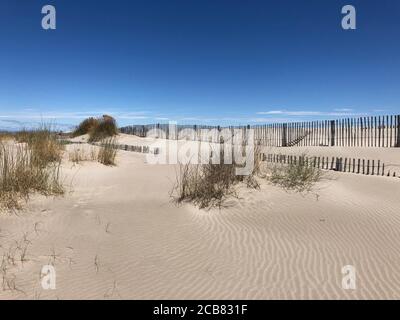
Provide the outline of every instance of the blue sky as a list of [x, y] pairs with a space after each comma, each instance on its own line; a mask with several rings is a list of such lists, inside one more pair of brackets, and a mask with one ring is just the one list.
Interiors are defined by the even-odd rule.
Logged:
[[[236, 0], [146, 0], [138, 1], [64, 0], [28, 1], [0, 0], [0, 128], [44, 120], [65, 124], [75, 124], [85, 117], [107, 113], [116, 116], [121, 125], [176, 120], [180, 123], [239, 124], [323, 119], [366, 114], [394, 114], [400, 112], [400, 4], [398, 0], [363, 1], [313, 0], [240, 1]], [[341, 28], [341, 7], [347, 4], [354, 5], [357, 11], [357, 30], [346, 31]], [[57, 30], [43, 30], [41, 26], [41, 7], [47, 4], [54, 5], [57, 11]]]

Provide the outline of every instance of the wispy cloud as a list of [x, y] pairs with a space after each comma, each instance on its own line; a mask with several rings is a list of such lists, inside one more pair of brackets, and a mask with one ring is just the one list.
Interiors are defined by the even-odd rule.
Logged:
[[88, 117], [97, 117], [105, 114], [109, 114], [116, 118], [120, 126], [135, 124], [141, 124], [174, 121], [178, 123], [193, 124], [226, 125], [238, 125], [264, 123], [277, 123], [301, 121], [306, 121], [325, 118], [366, 116], [384, 111], [383, 109], [376, 109], [361, 113], [357, 112], [352, 108], [337, 108], [325, 111], [317, 110], [311, 110], [303, 108], [295, 110], [291, 110], [272, 108], [269, 110], [254, 112], [248, 114], [242, 113], [225, 114], [221, 115], [211, 114], [201, 114], [181, 112], [176, 111], [166, 113], [157, 111], [153, 109], [149, 110], [142, 110], [145, 108], [139, 108], [129, 111], [123, 109], [113, 108], [81, 108], [85, 111], [46, 111], [34, 108], [27, 107], [20, 111], [10, 112], [10, 108], [6, 111], [0, 111], [0, 129], [11, 127], [27, 127], [36, 124], [47, 122], [54, 124], [63, 124], [66, 126], [76, 126], [79, 122]]
[[338, 109], [334, 109], [334, 111], [339, 112], [353, 112], [354, 110], [355, 109], [347, 108], [336, 108]]
[[67, 112], [49, 111], [37, 111], [37, 109], [29, 108], [22, 109], [24, 110], [13, 112], [0, 112], [0, 130], [15, 130], [23, 128], [34, 128], [43, 123], [49, 123], [56, 128], [61, 128], [67, 130], [75, 126], [84, 119], [90, 117], [97, 117], [106, 114], [110, 114], [122, 122], [140, 122], [151, 121], [147, 111], [137, 111], [125, 112], [107, 109], [98, 110], [76, 111]]
[[353, 112], [353, 109], [344, 108], [342, 109], [336, 109], [333, 111], [309, 111], [305, 110], [293, 111], [281, 110], [261, 111], [256, 113], [259, 115], [271, 115], [271, 116], [275, 115], [296, 116], [314, 116], [318, 117], [323, 116], [353, 116], [364, 115], [367, 113], [357, 113]]
[[5, 119], [33, 119], [37, 120], [44, 119], [83, 119], [89, 117], [93, 117], [100, 116], [105, 114], [109, 114], [122, 119], [144, 119], [148, 117], [145, 115], [149, 113], [145, 111], [124, 112], [109, 110], [97, 110], [78, 112], [71, 112], [37, 111], [29, 111], [26, 109], [22, 112], [14, 112], [0, 113], [0, 118]]
[[112, 115], [116, 118], [118, 119], [131, 120], [138, 120], [149, 119], [149, 117], [148, 116], [132, 115], [123, 115], [117, 116], [119, 115], [110, 114]]
[[[0, 119], [0, 131], [17, 131], [23, 129], [32, 129], [40, 127], [42, 123], [41, 121], [36, 121], [34, 120], [30, 121], [28, 120], [24, 121], [14, 120], [4, 119]], [[67, 124], [58, 122], [52, 122], [51, 124], [51, 128], [55, 130], [68, 131], [72, 130], [73, 126], [71, 124]]]
[[269, 117], [271, 118], [263, 117], [254, 117], [256, 118], [251, 118], [247, 119], [249, 123], [281, 123], [292, 122], [295, 120], [288, 118], [275, 118]]

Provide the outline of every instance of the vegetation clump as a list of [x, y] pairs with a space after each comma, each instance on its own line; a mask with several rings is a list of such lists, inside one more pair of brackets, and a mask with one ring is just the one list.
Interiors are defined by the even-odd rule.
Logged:
[[20, 199], [27, 200], [31, 193], [37, 192], [46, 196], [63, 194], [64, 190], [61, 182], [60, 173], [60, 169], [63, 152], [63, 147], [57, 140], [54, 134], [48, 129], [43, 128], [38, 130], [28, 131], [23, 130], [15, 135], [18, 144], [13, 144], [0, 142], [0, 208], [13, 209], [17, 209], [21, 208]]
[[108, 115], [104, 115], [99, 118], [95, 118], [91, 117], [86, 119], [81, 122], [72, 134], [73, 137], [80, 136], [80, 135], [89, 134], [89, 142], [96, 142], [109, 137], [112, 137], [118, 134], [118, 129], [116, 121], [114, 118]]
[[72, 136], [75, 137], [87, 134], [93, 130], [94, 128], [94, 127], [98, 126], [98, 119], [91, 117], [82, 121], [74, 131], [73, 130]]
[[[257, 148], [254, 153], [254, 165], [250, 175], [238, 175], [236, 170], [238, 167], [235, 162], [228, 164], [223, 163], [217, 164], [181, 164], [176, 176], [176, 182], [171, 194], [176, 203], [190, 202], [202, 209], [210, 209], [213, 207], [221, 208], [224, 204], [225, 200], [230, 197], [238, 197], [235, 187], [238, 183], [245, 183], [247, 187], [255, 189], [260, 188], [256, 177], [260, 174], [259, 156]], [[224, 155], [222, 151], [220, 159], [224, 159]]]
[[321, 169], [312, 165], [312, 164], [305, 160], [305, 156], [301, 156], [298, 162], [294, 163], [278, 165], [271, 168], [269, 173], [268, 179], [272, 184], [277, 185], [287, 190], [293, 190], [297, 192], [311, 192], [315, 184], [323, 179], [324, 175]]
[[99, 163], [101, 163], [108, 166], [113, 166], [117, 163], [115, 161], [117, 154], [117, 146], [114, 138], [109, 138], [105, 140], [104, 140], [100, 147], [97, 158]]

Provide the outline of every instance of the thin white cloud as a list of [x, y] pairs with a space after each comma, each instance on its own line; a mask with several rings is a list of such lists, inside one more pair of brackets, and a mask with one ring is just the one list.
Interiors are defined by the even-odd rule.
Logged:
[[281, 123], [292, 122], [293, 120], [294, 119], [286, 118], [273, 118], [257, 117], [255, 118], [250, 118], [249, 117], [248, 122], [261, 123]]
[[44, 119], [81, 119], [89, 117], [95, 117], [107, 114], [113, 115], [114, 117], [124, 119], [145, 119], [149, 117], [145, 115], [148, 113], [144, 111], [128, 112], [124, 112], [105, 110], [95, 110], [79, 112], [64, 112], [42, 111], [30, 112], [26, 110], [23, 112], [6, 113], [0, 114], [0, 118], [9, 119], [33, 119], [37, 120]]
[[[357, 113], [346, 111], [327, 111], [329, 112], [321, 111], [295, 111], [277, 110], [273, 110], [271, 111], [264, 111], [258, 112], [255, 114], [262, 115], [275, 115], [296, 116], [353, 116], [364, 115], [367, 113]], [[338, 110], [340, 109], [335, 109]], [[349, 110], [351, 109], [346, 109]]]
[[270, 111], [262, 112], [257, 112], [257, 114], [270, 115], [275, 115], [284, 114], [285, 112], [286, 111], [278, 110], [274, 110]]
[[334, 111], [339, 112], [353, 112], [354, 110], [350, 108], [337, 108], [339, 109], [334, 109]]
[[147, 119], [149, 119], [149, 117], [145, 116], [139, 116], [127, 115], [117, 116], [113, 115], [114, 117], [118, 119], [129, 120]]

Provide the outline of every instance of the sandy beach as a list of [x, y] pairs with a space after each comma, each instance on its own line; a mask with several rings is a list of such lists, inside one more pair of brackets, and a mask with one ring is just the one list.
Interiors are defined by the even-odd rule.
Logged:
[[[400, 190], [398, 178], [359, 175], [329, 172], [329, 178], [319, 183], [314, 192], [306, 194], [289, 192], [261, 180], [260, 191], [239, 187], [239, 198], [228, 199], [226, 209], [200, 210], [190, 204], [178, 206], [171, 201], [170, 193], [175, 181], [177, 165], [153, 165], [146, 163], [146, 155], [140, 153], [119, 151], [116, 167], [107, 167], [95, 162], [72, 163], [64, 158], [62, 172], [67, 191], [63, 197], [33, 196], [22, 211], [0, 215], [1, 256], [14, 254], [16, 262], [7, 268], [7, 277], [14, 279], [15, 290], [0, 291], [0, 299], [400, 299], [400, 215]], [[53, 264], [57, 273], [57, 286], [55, 290], [43, 290], [39, 282], [42, 265]], [[342, 268], [346, 265], [354, 265], [357, 273], [356, 290], [342, 289]], [[132, 143], [127, 136], [120, 136], [121, 141]], [[22, 247], [26, 248], [24, 259], [20, 259]], [[67, 150], [77, 146], [68, 144]], [[145, 141], [135, 137], [138, 143]]]
[[[400, 300], [400, 41], [400, 1], [281, 1], [184, 0], [126, 1], [19, 1], [1, 0], [0, 101], [0, 300], [134, 300], [125, 306], [134, 317], [143, 312], [146, 318], [250, 318], [269, 314], [274, 303], [279, 313], [299, 310], [271, 300]], [[31, 316], [46, 310], [37, 304], [41, 311], [25, 308]], [[333, 311], [348, 315], [346, 310], [333, 306]], [[91, 311], [104, 311], [90, 303]], [[307, 316], [313, 313], [307, 301]], [[11, 307], [14, 314], [23, 309]], [[325, 313], [334, 314], [324, 306]]]

